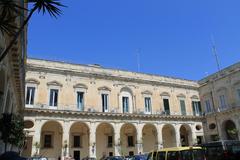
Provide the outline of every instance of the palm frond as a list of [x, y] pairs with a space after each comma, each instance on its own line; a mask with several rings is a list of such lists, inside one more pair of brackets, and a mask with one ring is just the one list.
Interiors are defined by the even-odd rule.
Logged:
[[37, 12], [42, 12], [44, 14], [47, 12], [51, 17], [55, 17], [56, 18], [62, 14], [62, 10], [58, 8], [61, 7], [67, 7], [63, 5], [57, 0], [30, 0], [27, 2], [32, 3], [33, 3], [34, 8], [37, 10], [39, 11]]
[[17, 16], [9, 17], [4, 16], [0, 17], [0, 30], [4, 36], [5, 33], [9, 35], [10, 36], [14, 35], [16, 32], [16, 31], [18, 28], [13, 22], [15, 21], [16, 17]]
[[20, 15], [24, 9], [25, 11], [26, 9], [20, 6], [15, 2], [17, 1], [11, 0], [1, 0], [0, 3], [0, 17], [5, 14], [7, 14], [9, 16], [16, 15]]

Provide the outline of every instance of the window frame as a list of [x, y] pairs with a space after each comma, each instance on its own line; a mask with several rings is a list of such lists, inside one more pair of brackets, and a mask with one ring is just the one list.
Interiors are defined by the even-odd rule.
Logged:
[[[25, 106], [30, 108], [34, 107], [35, 103], [36, 105], [37, 98], [38, 84], [32, 83], [26, 83], [25, 87], [25, 91], [26, 91], [27, 91], [28, 86], [29, 87], [31, 87], [35, 88], [35, 91], [33, 100], [33, 104], [32, 105], [30, 104], [26, 104], [26, 102], [25, 103]], [[25, 92], [25, 101], [26, 101], [27, 95], [27, 93], [28, 92]]]
[[[113, 146], [113, 135], [107, 135], [107, 148], [112, 148]], [[109, 142], [110, 139], [109, 138], [111, 137], [111, 143], [109, 143], [110, 141]]]
[[[187, 114], [186, 106], [186, 102], [185, 98], [179, 98], [180, 110], [182, 116], [186, 116]], [[183, 112], [182, 108], [183, 109], [184, 106], [184, 112]], [[184, 104], [183, 106], [181, 105]], [[184, 103], [181, 103], [182, 102]]]
[[[43, 135], [43, 142], [42, 147], [47, 149], [50, 148], [54, 148], [54, 133], [52, 132], [44, 132]], [[51, 136], [51, 139], [50, 146], [46, 146], [46, 142], [45, 144], [46, 140], [45, 142], [46, 139], [46, 136], [49, 136], [47, 135]]]
[[[144, 113], [147, 114], [151, 114], [152, 112], [152, 98], [149, 96], [145, 96], [144, 99]], [[148, 100], [148, 103], [146, 103], [147, 101], [145, 100]]]
[[[85, 92], [81, 91], [78, 91], [77, 89], [76, 94], [76, 99], [77, 103], [76, 106], [78, 111], [84, 111], [85, 107]], [[78, 93], [82, 93], [82, 106], [80, 107], [82, 107], [81, 109], [78, 105]]]
[[[101, 104], [102, 108], [102, 112], [109, 112], [109, 94], [107, 93], [101, 93], [101, 100], [102, 104], [101, 102], [102, 106]], [[106, 96], [106, 100], [105, 98], [106, 102], [104, 104], [104, 96]], [[106, 104], [106, 106], [103, 105]]]
[[[82, 136], [79, 134], [75, 134], [73, 135], [72, 136], [72, 143], [73, 141], [72, 146], [74, 148], [82, 148]], [[78, 141], [79, 145], [75, 145], [75, 137], [79, 137], [79, 143]]]
[[[57, 87], [50, 87], [49, 90], [48, 102], [48, 106], [53, 109], [59, 108], [58, 107], [60, 103], [59, 102], [60, 97], [59, 99], [60, 95], [59, 97], [60, 93], [60, 89]], [[53, 105], [50, 104], [51, 100], [51, 90], [56, 90], [57, 92], [57, 102], [56, 106], [54, 105], [55, 97], [54, 95], [53, 98]]]
[[[122, 96], [122, 113], [130, 113], [129, 110], [129, 99], [131, 99], [127, 96]], [[128, 100], [126, 101], [127, 103], [127, 109], [126, 111], [126, 106], [124, 106], [125, 102], [124, 104], [124, 99]]]
[[[127, 135], [127, 147], [134, 147], [135, 146], [134, 141], [134, 136], [132, 135]], [[128, 138], [132, 137], [131, 138], [131, 139]]]

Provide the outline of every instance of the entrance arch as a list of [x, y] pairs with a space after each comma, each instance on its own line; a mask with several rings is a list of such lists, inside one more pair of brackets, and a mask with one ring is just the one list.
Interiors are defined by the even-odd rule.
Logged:
[[48, 121], [42, 126], [41, 130], [40, 149], [40, 155], [43, 156], [50, 158], [54, 158], [56, 159], [62, 155], [62, 140], [63, 128], [61, 124], [59, 122], [55, 121]]
[[113, 156], [114, 154], [114, 129], [111, 124], [107, 123], [102, 123], [100, 124], [99, 124], [96, 130], [96, 156], [98, 160], [104, 156]]
[[192, 136], [191, 127], [186, 124], [182, 124], [184, 125], [181, 125], [180, 130], [180, 134], [181, 146], [188, 146], [193, 143]]
[[157, 131], [156, 127], [152, 124], [147, 124], [145, 125], [144, 126], [142, 131], [143, 147], [143, 151], [144, 153], [149, 152], [157, 148], [155, 148], [157, 141]]
[[135, 146], [136, 146], [137, 137], [136, 134], [136, 129], [134, 125], [129, 123], [124, 124], [121, 128], [120, 133], [120, 154], [125, 156], [128, 155], [137, 154], [137, 150]]
[[163, 148], [174, 147], [176, 147], [177, 146], [176, 141], [176, 134], [174, 126], [171, 125], [171, 124], [167, 124], [163, 126], [162, 131], [163, 144]]
[[79, 160], [85, 157], [89, 156], [89, 128], [86, 123], [80, 122], [77, 122], [73, 123], [70, 129], [69, 134], [69, 145], [70, 149], [69, 152], [72, 157], [74, 157], [75, 160]]
[[225, 133], [225, 137], [224, 138], [228, 140], [238, 140], [238, 131], [235, 124], [232, 120], [228, 120], [224, 122], [223, 125], [224, 132], [222, 133]]

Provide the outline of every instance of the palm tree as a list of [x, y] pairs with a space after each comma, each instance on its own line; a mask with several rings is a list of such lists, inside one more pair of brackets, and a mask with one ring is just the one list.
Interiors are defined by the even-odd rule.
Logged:
[[[37, 11], [38, 13], [42, 12], [43, 14], [48, 13], [51, 17], [55, 17], [56, 19], [60, 14], [61, 16], [62, 12], [59, 8], [60, 7], [66, 7], [57, 0], [27, 0], [29, 1], [27, 2], [32, 4], [32, 9], [28, 10], [18, 5], [15, 0], [1, 0], [0, 5], [0, 30], [3, 34], [5, 33], [12, 37], [12, 39], [9, 44], [6, 48], [4, 52], [0, 55], [0, 62], [4, 59], [16, 41], [26, 25], [32, 17], [33, 13]], [[24, 16], [23, 13], [24, 10], [29, 12], [28, 16], [27, 17], [24, 21], [19, 28], [14, 25], [14, 23], [17, 17]]]

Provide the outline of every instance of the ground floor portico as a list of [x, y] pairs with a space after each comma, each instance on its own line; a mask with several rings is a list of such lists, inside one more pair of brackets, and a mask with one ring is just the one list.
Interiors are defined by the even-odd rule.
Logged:
[[104, 156], [119, 155], [128, 155], [148, 152], [154, 149], [158, 149], [168, 147], [193, 145], [203, 140], [203, 133], [201, 119], [191, 116], [169, 116], [151, 115], [127, 114], [105, 113], [75, 112], [46, 110], [40, 109], [27, 109], [25, 113], [25, 122], [28, 134], [25, 151], [23, 151], [23, 155], [27, 156], [36, 155], [42, 155], [56, 160], [58, 157], [71, 156], [77, 159], [81, 159], [85, 157], [95, 157], [99, 159]]

